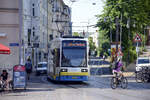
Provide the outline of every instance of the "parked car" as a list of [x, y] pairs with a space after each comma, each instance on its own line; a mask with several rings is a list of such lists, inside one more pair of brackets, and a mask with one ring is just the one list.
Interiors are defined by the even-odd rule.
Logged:
[[39, 62], [36, 67], [36, 75], [45, 74], [47, 73], [47, 62]]
[[148, 57], [138, 57], [137, 61], [136, 62], [136, 71], [138, 71], [142, 70], [142, 67], [150, 67], [150, 58]]

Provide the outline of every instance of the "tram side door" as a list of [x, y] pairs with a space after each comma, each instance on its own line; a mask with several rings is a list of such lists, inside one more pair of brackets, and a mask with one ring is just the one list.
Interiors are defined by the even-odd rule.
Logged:
[[57, 48], [55, 49], [54, 50], [53, 62], [53, 66], [54, 74], [55, 75], [59, 74], [57, 70], [58, 67], [60, 67], [59, 61], [60, 59], [60, 49]]
[[49, 59], [48, 68], [48, 72], [51, 76], [54, 71], [53, 70], [53, 58], [54, 54], [53, 56], [52, 51], [54, 50], [50, 50], [49, 55]]

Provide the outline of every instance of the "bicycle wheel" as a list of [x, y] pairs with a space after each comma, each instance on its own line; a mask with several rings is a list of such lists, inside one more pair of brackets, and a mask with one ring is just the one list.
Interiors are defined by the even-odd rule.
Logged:
[[126, 89], [128, 85], [128, 82], [126, 77], [122, 76], [121, 81], [121, 88]]
[[116, 77], [112, 77], [111, 82], [111, 87], [112, 89], [116, 89], [117, 87], [117, 81]]
[[143, 73], [142, 81], [144, 82], [148, 82], [149, 78], [149, 75], [147, 73]]
[[136, 74], [135, 78], [137, 83], [141, 83], [142, 81], [142, 72], [136, 72]]

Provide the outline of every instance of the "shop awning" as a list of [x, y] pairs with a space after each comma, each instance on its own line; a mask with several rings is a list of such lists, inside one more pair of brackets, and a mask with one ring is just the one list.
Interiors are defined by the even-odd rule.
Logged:
[[0, 54], [10, 54], [10, 48], [0, 43]]

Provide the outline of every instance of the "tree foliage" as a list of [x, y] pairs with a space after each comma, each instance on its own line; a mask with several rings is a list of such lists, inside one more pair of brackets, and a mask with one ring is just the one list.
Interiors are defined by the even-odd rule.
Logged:
[[74, 32], [73, 35], [74, 36], [80, 36], [78, 32]]
[[[133, 55], [134, 57], [127, 58], [127, 56], [124, 56], [124, 59], [130, 59], [130, 61], [134, 61], [131, 59], [136, 57], [135, 56], [133, 52], [135, 52], [135, 48], [133, 45], [133, 38], [134, 38], [136, 33], [140, 34], [140, 35], [144, 34], [144, 28], [149, 25], [150, 25], [150, 0], [106, 0], [105, 2], [105, 6], [102, 14], [97, 16], [99, 19], [98, 24], [97, 22], [97, 27], [99, 27], [99, 33], [100, 35], [103, 34], [103, 36], [109, 40], [110, 40], [110, 32], [112, 35], [112, 41], [115, 42], [116, 40], [116, 19], [119, 19], [119, 26], [118, 31], [121, 32], [121, 27], [122, 29], [121, 39], [120, 36], [119, 34], [118, 36], [119, 41], [121, 41], [124, 54], [129, 55]], [[103, 41], [100, 37], [99, 40], [99, 41]], [[105, 42], [101, 42], [99, 43], [103, 43]], [[144, 38], [143, 35], [142, 37]], [[142, 40], [144, 40], [143, 38]]]
[[91, 37], [88, 38], [89, 43], [90, 51], [95, 51], [96, 47], [94, 41], [93, 43], [93, 38]]

